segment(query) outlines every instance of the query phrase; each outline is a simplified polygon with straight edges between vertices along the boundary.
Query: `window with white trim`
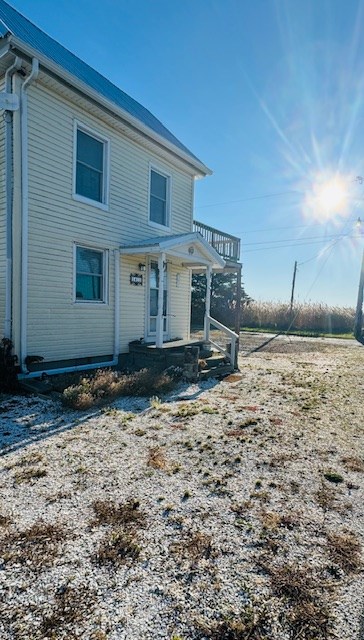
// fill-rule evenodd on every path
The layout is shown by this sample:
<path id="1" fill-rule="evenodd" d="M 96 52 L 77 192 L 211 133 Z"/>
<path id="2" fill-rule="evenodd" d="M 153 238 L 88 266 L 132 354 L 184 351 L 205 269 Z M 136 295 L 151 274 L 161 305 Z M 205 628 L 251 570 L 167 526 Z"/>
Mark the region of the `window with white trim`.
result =
<path id="1" fill-rule="evenodd" d="M 169 222 L 170 215 L 169 208 L 170 186 L 170 176 L 164 174 L 151 167 L 150 174 L 150 191 L 149 218 L 150 222 L 162 226 L 169 227 Z"/>
<path id="2" fill-rule="evenodd" d="M 98 250 L 76 245 L 75 250 L 75 298 L 76 302 L 106 302 L 106 279 L 107 257 L 107 252 L 103 250 Z"/>
<path id="3" fill-rule="evenodd" d="M 107 166 L 108 144 L 107 140 L 101 138 L 77 124 L 76 131 L 76 149 L 75 183 L 74 187 L 75 195 L 93 202 L 103 204 L 107 204 Z"/>

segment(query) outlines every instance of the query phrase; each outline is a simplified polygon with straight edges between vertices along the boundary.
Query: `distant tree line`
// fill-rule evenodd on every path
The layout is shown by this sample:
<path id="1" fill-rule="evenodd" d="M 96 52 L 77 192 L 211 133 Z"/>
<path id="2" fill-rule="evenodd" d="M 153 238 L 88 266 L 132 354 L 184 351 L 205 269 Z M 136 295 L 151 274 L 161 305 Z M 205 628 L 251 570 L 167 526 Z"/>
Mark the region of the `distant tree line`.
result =
<path id="1" fill-rule="evenodd" d="M 211 316 L 226 326 L 230 327 L 234 327 L 236 314 L 237 302 L 237 273 L 230 272 L 228 273 L 215 273 L 212 275 L 211 292 Z M 193 274 L 192 279 L 192 304 L 191 323 L 193 327 L 198 327 L 202 326 L 204 321 L 206 294 L 206 278 L 205 274 Z M 243 305 L 252 299 L 246 294 L 243 284 L 241 296 Z"/>

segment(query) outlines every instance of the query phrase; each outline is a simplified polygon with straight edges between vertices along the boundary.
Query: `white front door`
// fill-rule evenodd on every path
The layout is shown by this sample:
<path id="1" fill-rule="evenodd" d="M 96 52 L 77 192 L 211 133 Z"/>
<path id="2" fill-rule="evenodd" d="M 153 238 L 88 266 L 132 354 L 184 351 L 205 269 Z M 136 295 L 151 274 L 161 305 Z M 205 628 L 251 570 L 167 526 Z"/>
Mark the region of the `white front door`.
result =
<path id="1" fill-rule="evenodd" d="M 160 281 L 159 276 L 158 262 L 155 260 L 150 260 L 148 267 L 148 289 L 147 294 L 148 298 L 147 331 L 147 338 L 155 338 L 157 329 L 158 302 L 159 286 Z M 166 339 L 168 335 L 168 274 L 167 265 L 166 262 L 164 266 L 163 301 L 163 335 Z"/>

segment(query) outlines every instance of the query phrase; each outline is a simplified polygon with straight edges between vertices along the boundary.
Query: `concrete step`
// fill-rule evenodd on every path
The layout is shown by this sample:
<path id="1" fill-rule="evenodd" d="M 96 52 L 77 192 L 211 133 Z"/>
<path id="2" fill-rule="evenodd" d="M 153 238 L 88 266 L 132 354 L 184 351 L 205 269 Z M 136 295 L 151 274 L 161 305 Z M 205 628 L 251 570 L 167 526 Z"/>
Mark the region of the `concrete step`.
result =
<path id="1" fill-rule="evenodd" d="M 204 380 L 208 379 L 212 377 L 217 377 L 215 378 L 222 377 L 228 375 L 232 373 L 232 369 L 231 365 L 221 365 L 213 368 L 203 370 L 199 372 L 199 378 L 200 380 Z"/>
<path id="2" fill-rule="evenodd" d="M 212 356 L 208 358 L 204 358 L 204 359 L 206 363 L 206 368 L 213 368 L 215 367 L 224 365 L 229 363 L 226 357 L 220 354 L 216 354 L 216 351 Z"/>

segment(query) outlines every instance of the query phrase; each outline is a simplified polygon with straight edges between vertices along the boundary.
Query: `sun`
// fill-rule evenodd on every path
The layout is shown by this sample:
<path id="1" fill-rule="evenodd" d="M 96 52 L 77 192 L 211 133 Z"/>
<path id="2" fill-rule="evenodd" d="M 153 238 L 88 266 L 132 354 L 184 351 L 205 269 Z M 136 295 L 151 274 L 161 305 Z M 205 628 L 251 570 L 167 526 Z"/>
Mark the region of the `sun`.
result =
<path id="1" fill-rule="evenodd" d="M 317 203 L 319 208 L 323 211 L 329 213 L 337 213 L 343 210 L 347 206 L 348 192 L 347 187 L 342 179 L 336 177 L 321 185 L 320 185 L 317 191 Z"/>
<path id="2" fill-rule="evenodd" d="M 315 218 L 322 222 L 332 220 L 339 217 L 343 217 L 348 213 L 349 199 L 349 188 L 348 181 L 342 176 L 336 175 L 331 177 L 319 177 L 314 180 L 310 191 L 306 195 L 305 208 L 310 218 Z"/>

